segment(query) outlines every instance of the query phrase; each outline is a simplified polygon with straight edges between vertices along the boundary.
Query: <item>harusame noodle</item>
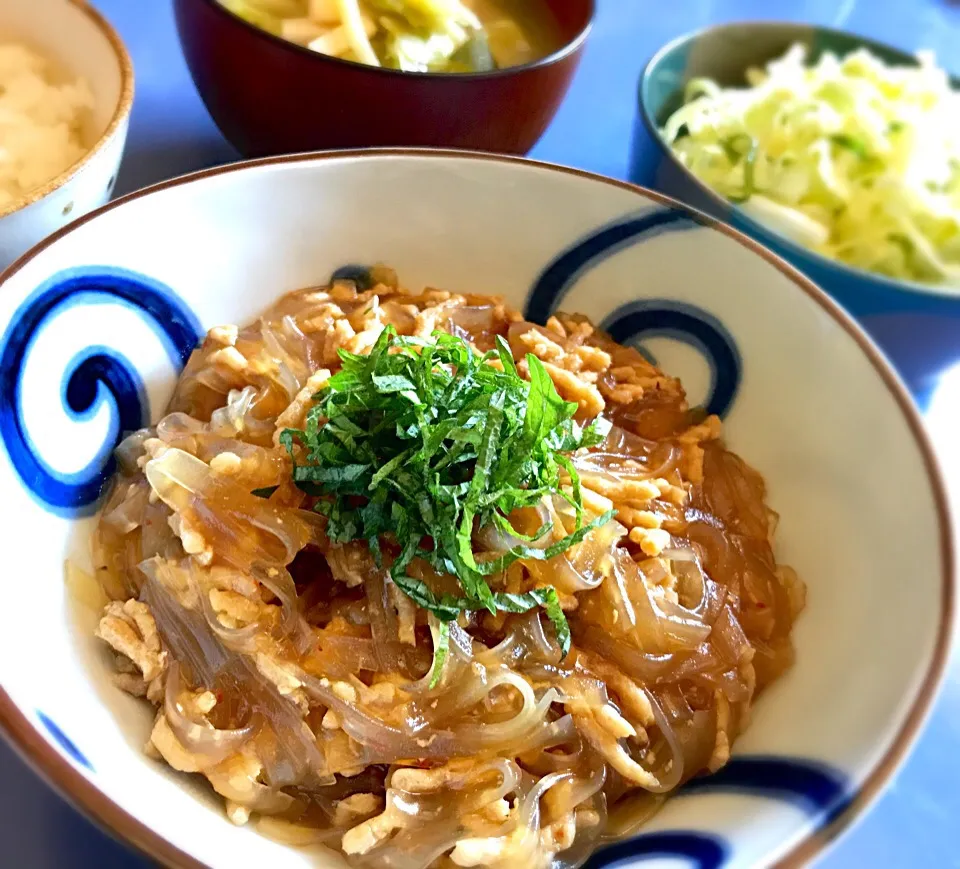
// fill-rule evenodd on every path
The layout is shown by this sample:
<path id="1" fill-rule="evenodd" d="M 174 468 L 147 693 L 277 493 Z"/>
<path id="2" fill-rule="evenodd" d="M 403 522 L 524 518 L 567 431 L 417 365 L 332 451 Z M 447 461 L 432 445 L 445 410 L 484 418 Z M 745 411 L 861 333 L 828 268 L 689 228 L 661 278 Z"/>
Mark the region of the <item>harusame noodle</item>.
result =
<path id="1" fill-rule="evenodd" d="M 429 290 L 417 295 L 398 289 L 393 273 L 380 268 L 376 287 L 363 292 L 347 281 L 287 294 L 250 326 L 213 328 L 188 362 L 166 415 L 155 427 L 129 436 L 117 451 L 120 469 L 93 539 L 98 579 L 109 597 L 97 634 L 114 649 L 119 686 L 152 702 L 157 718 L 147 750 L 179 771 L 202 774 L 225 800 L 228 818 L 292 845 L 325 844 L 359 865 L 411 869 L 451 863 L 461 866 L 577 866 L 603 838 L 629 832 L 688 778 L 720 768 L 747 722 L 754 696 L 791 664 L 790 628 L 803 605 L 804 588 L 790 569 L 776 563 L 771 547 L 776 517 L 765 505 L 763 479 L 720 442 L 720 421 L 688 408 L 681 385 L 574 314 L 534 326 L 497 299 Z M 523 372 L 529 352 L 541 360 L 562 397 L 577 404 L 577 421 L 602 416 L 613 424 L 603 443 L 573 454 L 586 519 L 616 511 L 577 545 L 550 559 L 523 558 L 488 580 L 495 591 L 520 594 L 538 587 L 555 587 L 573 638 L 565 657 L 544 612 L 467 611 L 447 626 L 445 659 L 433 654 L 443 626 L 399 589 L 363 540 L 334 545 L 312 497 L 294 484 L 280 432 L 302 425 L 314 396 L 340 367 L 339 350 L 367 353 L 388 323 L 402 336 L 456 335 L 483 353 L 504 338 Z M 550 533 L 532 545 L 547 547 L 575 526 L 570 502 L 556 495 L 510 517 L 510 530 L 491 526 L 477 531 L 473 544 L 482 558 L 495 558 L 552 521 Z M 452 579 L 421 558 L 409 564 L 409 573 L 433 589 L 450 588 Z"/>

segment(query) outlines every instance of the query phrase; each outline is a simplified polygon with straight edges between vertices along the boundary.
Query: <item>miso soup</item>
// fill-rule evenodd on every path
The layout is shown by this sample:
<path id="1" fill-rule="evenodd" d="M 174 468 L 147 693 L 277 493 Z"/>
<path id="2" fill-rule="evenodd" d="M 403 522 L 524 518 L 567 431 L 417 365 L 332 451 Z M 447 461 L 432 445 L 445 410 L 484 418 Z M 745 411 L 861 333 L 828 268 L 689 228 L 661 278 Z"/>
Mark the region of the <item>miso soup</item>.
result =
<path id="1" fill-rule="evenodd" d="M 559 49 L 562 44 L 558 25 L 546 0 L 466 0 L 466 4 L 474 11 L 482 24 L 493 60 L 498 68 L 522 65 L 541 59 Z"/>
<path id="2" fill-rule="evenodd" d="M 560 30 L 546 0 L 220 0 L 222 5 L 252 25 L 311 50 L 337 58 L 411 72 L 476 73 L 530 63 L 561 48 Z"/>

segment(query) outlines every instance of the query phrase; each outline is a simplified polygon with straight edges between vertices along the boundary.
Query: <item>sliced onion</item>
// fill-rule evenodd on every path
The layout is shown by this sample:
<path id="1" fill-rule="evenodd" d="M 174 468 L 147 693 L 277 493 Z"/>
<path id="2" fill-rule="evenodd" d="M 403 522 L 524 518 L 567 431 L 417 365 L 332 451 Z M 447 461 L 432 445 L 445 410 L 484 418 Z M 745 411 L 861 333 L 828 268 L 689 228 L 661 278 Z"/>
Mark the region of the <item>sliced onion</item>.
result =
<path id="1" fill-rule="evenodd" d="M 281 321 L 279 330 L 275 330 L 271 324 L 261 321 L 261 333 L 266 351 L 277 364 L 277 375 L 274 379 L 286 393 L 290 402 L 296 396 L 310 372 L 304 363 L 304 348 L 308 346 L 305 338 L 291 317 L 287 316 Z"/>
<path id="2" fill-rule="evenodd" d="M 103 513 L 101 521 L 119 534 L 124 535 L 128 534 L 140 526 L 148 501 L 149 487 L 140 482 L 131 485 L 120 503 Z"/>
<path id="3" fill-rule="evenodd" d="M 149 461 L 145 467 L 145 475 L 152 489 L 163 502 L 174 511 L 181 511 L 189 506 L 190 496 L 199 493 L 209 478 L 210 471 L 206 464 L 189 453 L 178 449 L 169 449 Z"/>
<path id="4" fill-rule="evenodd" d="M 144 453 L 143 443 L 149 438 L 154 436 L 154 432 L 148 428 L 144 428 L 130 434 L 119 443 L 114 452 L 116 458 L 121 471 L 128 474 L 134 474 L 138 469 L 137 461 Z"/>
<path id="5" fill-rule="evenodd" d="M 168 444 L 202 433 L 206 428 L 205 424 L 183 412 L 173 412 L 164 417 L 157 425 L 157 437 Z"/>

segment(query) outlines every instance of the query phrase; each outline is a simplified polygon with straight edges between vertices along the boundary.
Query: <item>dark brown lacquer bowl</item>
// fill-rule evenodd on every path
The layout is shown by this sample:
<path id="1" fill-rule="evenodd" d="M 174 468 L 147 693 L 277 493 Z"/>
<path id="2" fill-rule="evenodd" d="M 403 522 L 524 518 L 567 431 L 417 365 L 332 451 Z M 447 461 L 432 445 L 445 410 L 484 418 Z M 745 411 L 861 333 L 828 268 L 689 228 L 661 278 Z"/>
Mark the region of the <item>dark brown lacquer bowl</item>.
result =
<path id="1" fill-rule="evenodd" d="M 524 155 L 537 142 L 558 109 L 578 65 L 594 14 L 594 0 L 548 0 L 560 30 L 564 47 L 538 62 L 482 74 L 442 74 L 398 72 L 327 57 L 259 30 L 221 7 L 216 0 L 173 0 L 182 49 L 198 91 L 222 133 L 243 155 L 251 157 L 315 150 L 380 146 L 444 147 Z"/>

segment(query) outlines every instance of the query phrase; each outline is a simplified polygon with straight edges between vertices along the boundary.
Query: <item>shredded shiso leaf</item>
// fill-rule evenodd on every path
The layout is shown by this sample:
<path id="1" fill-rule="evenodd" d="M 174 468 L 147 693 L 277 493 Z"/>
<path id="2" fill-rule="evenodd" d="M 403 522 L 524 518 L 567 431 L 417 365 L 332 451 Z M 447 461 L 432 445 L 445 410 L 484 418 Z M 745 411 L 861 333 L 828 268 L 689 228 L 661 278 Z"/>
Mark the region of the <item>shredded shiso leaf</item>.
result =
<path id="1" fill-rule="evenodd" d="M 554 587 L 540 587 L 519 595 L 493 591 L 487 580 L 521 559 L 547 560 L 563 553 L 613 517 L 612 511 L 584 522 L 579 478 L 567 454 L 601 443 L 610 427 L 602 417 L 583 427 L 573 419 L 578 405 L 562 400 L 541 361 L 531 355 L 526 356 L 529 380 L 521 376 L 507 343 L 499 337 L 497 349 L 481 355 L 459 337 L 437 331 L 429 340 L 399 336 L 388 327 L 368 355 L 340 351 L 342 367 L 316 396 L 302 430 L 286 429 L 281 438 L 293 461 L 293 480 L 307 494 L 318 497 L 315 509 L 327 518 L 327 536 L 335 544 L 366 540 L 378 568 L 384 566 L 384 541 L 391 543 L 389 573 L 394 583 L 418 605 L 446 623 L 468 610 L 523 613 L 541 606 L 552 623 L 563 654 L 570 648 L 570 631 Z M 511 513 L 555 497 L 563 498 L 575 510 L 576 528 L 548 547 L 533 546 L 553 529 L 549 522 L 526 538 L 509 523 Z M 474 545 L 475 532 L 490 525 L 519 542 L 492 560 L 477 560 Z M 458 578 L 460 594 L 440 594 L 406 571 L 414 557 L 424 560 L 438 572 Z M 569 478 L 570 486 L 561 486 L 561 477 Z"/>

